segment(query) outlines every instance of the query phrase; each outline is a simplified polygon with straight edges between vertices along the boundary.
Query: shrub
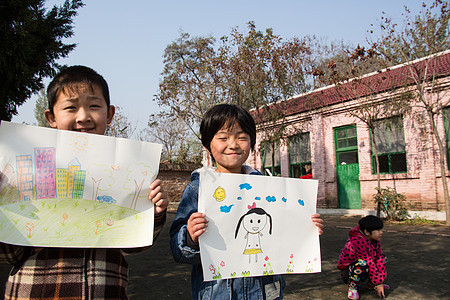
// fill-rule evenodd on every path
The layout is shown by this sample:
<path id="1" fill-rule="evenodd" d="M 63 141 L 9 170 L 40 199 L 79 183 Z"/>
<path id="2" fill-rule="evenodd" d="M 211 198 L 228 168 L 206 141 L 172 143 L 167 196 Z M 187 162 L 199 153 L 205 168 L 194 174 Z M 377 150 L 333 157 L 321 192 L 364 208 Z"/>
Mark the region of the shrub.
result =
<path id="1" fill-rule="evenodd" d="M 387 217 L 388 220 L 392 220 L 399 221 L 404 220 L 409 218 L 410 216 L 407 210 L 406 203 L 406 195 L 398 193 L 392 187 L 380 188 L 376 187 L 377 192 L 374 197 L 374 200 Z"/>

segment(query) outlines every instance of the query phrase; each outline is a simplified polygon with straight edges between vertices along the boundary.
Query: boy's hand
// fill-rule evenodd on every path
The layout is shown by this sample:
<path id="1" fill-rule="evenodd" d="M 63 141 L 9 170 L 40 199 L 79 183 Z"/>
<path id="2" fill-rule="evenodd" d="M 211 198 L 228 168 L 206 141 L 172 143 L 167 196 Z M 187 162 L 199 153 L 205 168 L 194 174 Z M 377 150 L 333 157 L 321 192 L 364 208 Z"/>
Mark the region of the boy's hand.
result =
<path id="1" fill-rule="evenodd" d="M 156 214 L 160 214 L 162 213 L 167 209 L 169 201 L 161 185 L 161 181 L 160 179 L 156 179 L 151 183 L 150 187 L 149 200 L 152 201 L 155 206 L 155 212 Z"/>
<path id="2" fill-rule="evenodd" d="M 320 216 L 321 215 L 316 213 L 311 216 L 312 221 L 316 227 L 318 227 L 319 236 L 323 234 L 323 227 L 324 229 L 323 221 L 320 217 Z"/>
<path id="3" fill-rule="evenodd" d="M 197 212 L 194 212 L 189 218 L 187 224 L 187 229 L 193 242 L 197 244 L 199 236 L 205 232 L 207 225 L 208 221 L 205 214 Z"/>

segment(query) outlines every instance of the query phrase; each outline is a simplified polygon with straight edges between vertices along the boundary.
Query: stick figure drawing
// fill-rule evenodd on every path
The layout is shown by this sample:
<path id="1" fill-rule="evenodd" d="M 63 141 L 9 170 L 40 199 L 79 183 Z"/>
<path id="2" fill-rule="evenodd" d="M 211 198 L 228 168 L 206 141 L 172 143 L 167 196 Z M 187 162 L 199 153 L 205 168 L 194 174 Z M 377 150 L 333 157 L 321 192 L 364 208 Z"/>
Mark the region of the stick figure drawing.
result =
<path id="1" fill-rule="evenodd" d="M 253 254 L 255 257 L 255 264 L 258 260 L 258 253 L 262 253 L 261 240 L 261 236 L 263 236 L 262 230 L 264 229 L 269 220 L 270 225 L 269 230 L 270 235 L 272 231 L 272 218 L 265 210 L 261 208 L 257 208 L 254 202 L 253 205 L 248 207 L 249 211 L 240 218 L 237 225 L 235 233 L 235 239 L 236 239 L 242 222 L 242 224 L 246 232 L 244 239 L 246 239 L 246 244 L 245 249 L 243 253 L 245 255 L 249 255 L 249 263 L 251 263 L 251 258 Z"/>

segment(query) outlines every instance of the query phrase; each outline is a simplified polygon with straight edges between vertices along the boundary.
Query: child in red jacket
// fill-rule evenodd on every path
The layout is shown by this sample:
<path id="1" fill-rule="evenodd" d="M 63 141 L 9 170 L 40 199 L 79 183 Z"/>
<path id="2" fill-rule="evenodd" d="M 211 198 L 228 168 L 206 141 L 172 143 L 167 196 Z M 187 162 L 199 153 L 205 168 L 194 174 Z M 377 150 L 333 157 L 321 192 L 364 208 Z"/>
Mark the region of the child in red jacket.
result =
<path id="1" fill-rule="evenodd" d="M 369 280 L 367 287 L 375 289 L 380 297 L 385 297 L 384 290 L 390 286 L 383 284 L 387 274 L 385 266 L 387 259 L 382 253 L 380 241 L 382 236 L 383 223 L 381 219 L 375 216 L 369 215 L 359 220 L 359 226 L 352 228 L 349 232 L 349 237 L 340 255 L 337 268 L 341 270 L 341 275 L 344 282 L 349 284 L 348 295 L 348 299 L 359 299 L 359 295 L 358 290 L 362 282 L 368 278 Z"/>

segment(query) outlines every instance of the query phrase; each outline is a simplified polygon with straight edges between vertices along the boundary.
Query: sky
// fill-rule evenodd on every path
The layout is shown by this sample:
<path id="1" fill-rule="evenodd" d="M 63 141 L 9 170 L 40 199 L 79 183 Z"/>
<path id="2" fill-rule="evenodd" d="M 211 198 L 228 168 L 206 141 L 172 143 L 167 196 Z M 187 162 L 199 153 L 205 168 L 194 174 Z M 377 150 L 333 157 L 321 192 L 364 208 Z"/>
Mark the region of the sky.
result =
<path id="1" fill-rule="evenodd" d="M 74 35 L 64 42 L 69 43 L 76 43 L 77 47 L 66 58 L 58 60 L 59 64 L 89 66 L 102 75 L 108 83 L 110 89 L 111 103 L 118 106 L 133 126 L 140 130 L 146 126 L 149 115 L 161 110 L 153 100 L 157 93 L 163 67 L 163 56 L 166 46 L 176 40 L 182 31 L 193 36 L 206 36 L 211 35 L 217 38 L 229 34 L 233 28 L 238 27 L 240 32 L 246 32 L 248 21 L 254 21 L 257 29 L 263 31 L 267 28 L 272 28 L 275 34 L 279 35 L 284 39 L 314 35 L 329 42 L 340 40 L 356 45 L 364 45 L 372 24 L 379 24 L 383 11 L 397 22 L 402 22 L 405 3 L 415 15 L 420 9 L 423 2 L 430 4 L 430 0 L 422 1 L 410 0 L 406 1 L 392 0 L 349 0 L 345 1 L 329 0 L 271 0 L 229 0 L 225 1 L 207 0 L 83 0 L 85 6 L 78 10 L 78 14 L 74 19 Z M 12 122 L 35 124 L 34 109 L 37 97 L 37 93 L 18 109 L 19 114 L 13 117 Z M 64 0 L 48 0 L 46 6 L 61 5 Z M 48 78 L 44 80 L 45 88 L 51 80 Z"/>

